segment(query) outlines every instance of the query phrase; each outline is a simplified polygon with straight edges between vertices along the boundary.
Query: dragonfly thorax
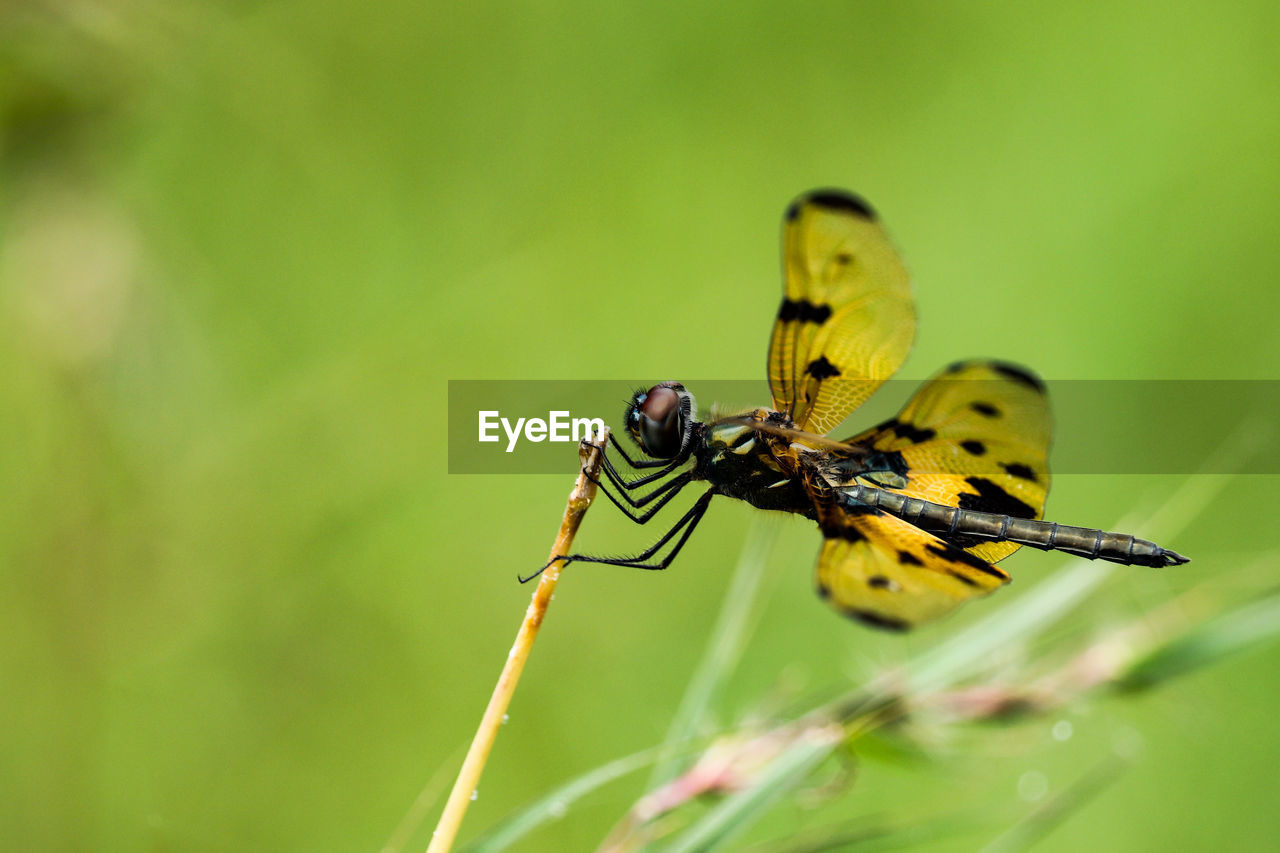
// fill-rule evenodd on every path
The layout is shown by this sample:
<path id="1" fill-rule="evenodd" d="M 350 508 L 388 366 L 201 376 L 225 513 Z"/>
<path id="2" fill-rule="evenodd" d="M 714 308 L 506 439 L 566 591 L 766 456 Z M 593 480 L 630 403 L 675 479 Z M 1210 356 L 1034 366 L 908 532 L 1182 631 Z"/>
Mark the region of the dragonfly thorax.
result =
<path id="1" fill-rule="evenodd" d="M 785 443 L 778 441 L 775 435 L 757 428 L 749 419 L 733 418 L 722 422 L 709 424 L 703 429 L 698 455 L 697 475 L 715 485 L 719 493 L 745 501 L 760 509 L 784 511 L 813 517 L 813 503 L 791 465 L 786 460 Z M 756 410 L 755 417 L 762 423 L 769 423 L 769 410 Z"/>

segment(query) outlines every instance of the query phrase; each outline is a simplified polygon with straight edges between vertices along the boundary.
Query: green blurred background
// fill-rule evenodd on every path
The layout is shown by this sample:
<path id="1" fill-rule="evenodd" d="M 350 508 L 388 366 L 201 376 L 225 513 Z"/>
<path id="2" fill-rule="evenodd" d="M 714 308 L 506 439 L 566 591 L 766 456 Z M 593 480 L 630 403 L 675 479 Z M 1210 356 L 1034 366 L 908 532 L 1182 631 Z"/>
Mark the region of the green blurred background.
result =
<path id="1" fill-rule="evenodd" d="M 819 184 L 855 188 L 879 207 L 915 273 L 921 329 L 904 375 L 921 378 L 962 355 L 1022 360 L 1050 378 L 1276 378 L 1280 190 L 1280 11 L 1275 4 L 761 3 L 643 5 L 192 2 L 8 4 L 0 15 L 0 590 L 0 838 L 7 849 L 377 850 L 433 775 L 454 772 L 531 592 L 513 578 L 544 560 L 576 462 L 567 449 L 564 476 L 447 476 L 444 437 L 446 380 L 489 378 L 620 379 L 693 377 L 760 378 L 778 287 L 778 217 L 792 195 Z M 949 743 L 937 767 L 867 763 L 852 794 L 824 814 L 982 812 L 1019 803 L 1019 780 L 1037 771 L 1055 791 L 1121 743 L 1137 764 L 1044 843 L 1044 850 L 1262 847 L 1280 831 L 1274 800 L 1278 650 L 1270 648 L 1140 697 L 1072 711 L 1074 738 L 1055 742 L 1047 720 Z M 575 566 L 566 576 L 462 833 L 465 839 L 555 783 L 661 739 L 711 625 L 752 512 L 729 502 L 716 507 L 670 573 Z M 810 592 L 815 531 L 793 520 L 771 560 L 770 602 L 731 688 L 730 708 L 748 707 L 782 680 L 821 692 L 900 659 L 998 606 L 999 596 L 908 638 L 883 636 L 836 618 Z M 1092 612 L 1100 625 L 1210 577 L 1236 589 L 1243 566 L 1274 575 L 1275 478 L 1243 477 L 1168 544 L 1196 558 L 1182 570 L 1121 572 Z M 1049 511 L 1064 522 L 1105 525 L 1158 504 L 1181 477 L 1059 477 Z M 641 790 L 638 778 L 595 795 L 524 850 L 589 850 Z M 579 545 L 595 552 L 629 549 L 647 537 L 601 506 L 589 516 Z M 1059 561 L 1032 553 L 1007 563 L 1025 589 Z M 783 806 L 760 833 L 782 835 L 813 817 Z M 1154 410 L 1136 431 L 1215 412 Z"/>

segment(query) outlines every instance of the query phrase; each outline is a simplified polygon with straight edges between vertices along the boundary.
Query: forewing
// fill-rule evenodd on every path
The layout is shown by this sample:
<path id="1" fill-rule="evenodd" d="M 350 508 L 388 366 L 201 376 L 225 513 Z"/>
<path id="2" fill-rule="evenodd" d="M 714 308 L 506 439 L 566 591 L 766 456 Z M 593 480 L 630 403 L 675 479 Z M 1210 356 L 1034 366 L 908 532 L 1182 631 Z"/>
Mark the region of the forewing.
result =
<path id="1" fill-rule="evenodd" d="M 889 490 L 941 504 L 1023 518 L 1042 518 L 1049 482 L 1047 457 L 1051 436 L 1051 421 L 1044 384 L 1025 368 L 993 361 L 971 361 L 954 364 L 925 384 L 894 419 L 847 441 L 851 443 L 900 453 L 907 469 L 906 486 Z M 994 563 L 1014 552 L 1020 546 L 1005 541 L 967 546 L 968 553 Z"/>
<path id="2" fill-rule="evenodd" d="M 987 594 L 1009 580 L 1006 574 L 973 554 L 952 545 L 897 518 L 874 510 L 852 514 L 835 505 L 820 511 L 820 524 L 825 538 L 816 569 L 818 593 L 841 613 L 877 627 L 902 631 L 944 615 L 971 598 Z"/>
<path id="3" fill-rule="evenodd" d="M 840 191 L 826 190 L 809 193 L 793 202 L 786 212 L 783 237 L 784 295 L 770 342 L 769 377 L 775 410 L 786 412 L 800 429 L 817 433 L 829 433 L 901 366 L 908 354 L 915 332 L 915 317 L 908 273 L 871 208 L 861 199 Z"/>

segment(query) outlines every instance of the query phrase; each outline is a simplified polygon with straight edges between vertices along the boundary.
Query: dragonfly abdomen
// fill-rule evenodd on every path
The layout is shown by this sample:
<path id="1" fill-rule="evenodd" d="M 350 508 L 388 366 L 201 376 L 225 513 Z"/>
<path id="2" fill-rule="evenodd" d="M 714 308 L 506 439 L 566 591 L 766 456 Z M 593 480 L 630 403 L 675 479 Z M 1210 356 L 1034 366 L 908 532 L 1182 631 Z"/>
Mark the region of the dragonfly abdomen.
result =
<path id="1" fill-rule="evenodd" d="M 1091 559 L 1099 559 L 1122 564 L 1161 567 L 1186 563 L 1188 559 L 1151 542 L 1129 535 L 1044 521 L 952 507 L 858 484 L 839 489 L 840 500 L 851 510 L 866 508 L 878 509 L 947 540 L 1009 541 L 1043 550 L 1055 550 Z"/>

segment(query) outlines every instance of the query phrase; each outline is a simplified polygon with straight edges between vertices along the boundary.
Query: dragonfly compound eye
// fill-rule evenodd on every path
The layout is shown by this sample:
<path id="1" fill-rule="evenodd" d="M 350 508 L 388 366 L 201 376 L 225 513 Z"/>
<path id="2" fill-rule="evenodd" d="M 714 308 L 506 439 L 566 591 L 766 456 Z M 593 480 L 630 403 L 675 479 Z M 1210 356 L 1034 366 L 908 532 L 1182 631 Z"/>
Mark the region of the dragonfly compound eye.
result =
<path id="1" fill-rule="evenodd" d="M 681 450 L 685 425 L 681 393 L 684 389 L 676 383 L 662 383 L 651 388 L 637 404 L 636 439 L 645 452 L 655 458 L 674 458 Z"/>

